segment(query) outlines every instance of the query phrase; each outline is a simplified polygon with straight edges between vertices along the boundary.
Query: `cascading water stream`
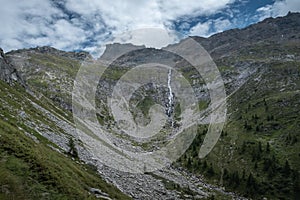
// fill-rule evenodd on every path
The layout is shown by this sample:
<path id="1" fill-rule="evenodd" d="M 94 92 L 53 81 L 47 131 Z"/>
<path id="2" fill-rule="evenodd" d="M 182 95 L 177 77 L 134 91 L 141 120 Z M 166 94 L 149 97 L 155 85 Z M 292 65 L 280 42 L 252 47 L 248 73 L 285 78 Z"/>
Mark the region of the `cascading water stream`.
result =
<path id="1" fill-rule="evenodd" d="M 173 103 L 174 97 L 172 92 L 171 83 L 172 70 L 170 69 L 169 68 L 168 77 L 168 81 L 167 83 L 169 92 L 168 97 L 167 112 L 168 113 L 166 113 L 173 128 L 174 123 L 172 118 L 173 108 Z"/>

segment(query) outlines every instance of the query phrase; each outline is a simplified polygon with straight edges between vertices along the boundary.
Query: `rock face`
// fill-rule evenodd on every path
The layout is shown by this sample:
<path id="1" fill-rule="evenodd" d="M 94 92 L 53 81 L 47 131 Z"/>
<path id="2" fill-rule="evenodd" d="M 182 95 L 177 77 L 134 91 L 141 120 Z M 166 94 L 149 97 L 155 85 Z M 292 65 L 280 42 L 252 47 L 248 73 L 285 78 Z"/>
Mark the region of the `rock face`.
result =
<path id="1" fill-rule="evenodd" d="M 40 47 L 27 49 L 23 49 L 9 52 L 6 55 L 7 60 L 13 65 L 28 84 L 31 90 L 35 90 L 38 96 L 44 95 L 52 100 L 60 106 L 65 109 L 70 111 L 72 109 L 71 100 L 71 94 L 73 86 L 73 82 L 75 78 L 77 72 L 80 66 L 82 61 L 86 59 L 91 59 L 91 55 L 86 52 L 67 52 L 58 50 L 54 48 L 45 46 L 46 47 Z"/>
<path id="2" fill-rule="evenodd" d="M 14 83 L 18 83 L 25 87 L 25 83 L 24 82 L 17 71 L 15 67 L 11 65 L 6 56 L 2 48 L 0 48 L 0 79 L 8 83 L 8 84 L 13 85 Z"/>

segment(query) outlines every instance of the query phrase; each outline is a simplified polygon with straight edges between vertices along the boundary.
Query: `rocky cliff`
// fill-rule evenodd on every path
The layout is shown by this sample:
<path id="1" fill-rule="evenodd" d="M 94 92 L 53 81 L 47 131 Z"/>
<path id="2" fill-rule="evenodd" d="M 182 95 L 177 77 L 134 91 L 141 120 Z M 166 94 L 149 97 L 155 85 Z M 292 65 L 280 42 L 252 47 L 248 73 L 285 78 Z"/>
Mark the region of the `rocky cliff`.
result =
<path id="1" fill-rule="evenodd" d="M 10 62 L 7 58 L 5 54 L 1 48 L 0 49 L 0 79 L 6 82 L 11 85 L 15 84 L 13 83 L 18 83 L 25 87 L 25 83 L 24 82 L 20 76 L 16 69 Z"/>

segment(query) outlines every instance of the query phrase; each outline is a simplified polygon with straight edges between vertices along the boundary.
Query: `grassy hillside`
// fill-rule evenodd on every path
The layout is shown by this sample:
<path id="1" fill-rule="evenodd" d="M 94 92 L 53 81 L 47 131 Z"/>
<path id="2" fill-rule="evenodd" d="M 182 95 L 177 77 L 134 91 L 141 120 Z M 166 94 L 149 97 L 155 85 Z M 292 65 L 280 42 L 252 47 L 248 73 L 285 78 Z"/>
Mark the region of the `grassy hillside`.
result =
<path id="1" fill-rule="evenodd" d="M 177 164 L 182 165 L 196 173 L 205 174 L 206 179 L 213 183 L 221 185 L 230 190 L 237 191 L 241 194 L 256 199 L 261 199 L 266 196 L 269 199 L 297 199 L 300 195 L 299 175 L 300 169 L 300 131 L 300 62 L 294 59 L 282 59 L 288 54 L 293 54 L 291 56 L 299 51 L 294 45 L 290 45 L 290 48 L 271 48 L 276 50 L 276 55 L 273 51 L 264 52 L 264 56 L 258 50 L 257 55 L 249 55 L 249 51 L 242 52 L 236 57 L 234 62 L 250 62 L 257 67 L 257 71 L 234 93 L 228 97 L 228 117 L 221 137 L 214 149 L 205 159 L 199 161 L 197 154 L 206 132 L 206 126 L 199 127 L 198 136 L 189 150 L 179 159 Z M 224 59 L 218 63 L 228 64 L 229 59 Z M 250 48 L 255 52 L 253 49 L 263 49 L 261 45 Z M 269 44 L 266 48 L 270 48 Z"/>
<path id="2" fill-rule="evenodd" d="M 97 173 L 93 167 L 82 164 L 75 158 L 72 158 L 66 151 L 65 153 L 54 144 L 50 142 L 39 134 L 36 130 L 27 126 L 22 119 L 22 110 L 33 123 L 39 122 L 50 125 L 53 131 L 57 131 L 57 134 L 62 134 L 57 127 L 50 122 L 41 118 L 40 111 L 33 107 L 30 102 L 36 100 L 25 92 L 23 88 L 19 87 L 13 88 L 0 80 L 0 88 L 1 102 L 0 107 L 1 111 L 0 126 L 0 199 L 82 199 L 96 199 L 95 195 L 90 193 L 90 188 L 96 188 L 108 194 L 110 198 L 121 199 L 130 199 L 123 194 L 115 187 L 106 183 Z M 46 108 L 50 109 L 49 105 L 46 106 L 42 105 Z"/>

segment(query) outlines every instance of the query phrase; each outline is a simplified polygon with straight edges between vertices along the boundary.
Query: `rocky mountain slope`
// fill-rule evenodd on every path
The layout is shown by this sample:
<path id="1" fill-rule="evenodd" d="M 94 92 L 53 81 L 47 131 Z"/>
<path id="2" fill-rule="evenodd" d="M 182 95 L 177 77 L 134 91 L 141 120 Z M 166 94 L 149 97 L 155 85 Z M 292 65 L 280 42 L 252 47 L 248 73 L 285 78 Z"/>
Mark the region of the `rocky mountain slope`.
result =
<path id="1" fill-rule="evenodd" d="M 23 86 L 25 86 L 25 84 L 24 82 L 17 71 L 15 67 L 11 65 L 3 51 L 4 50 L 0 48 L 0 79 L 6 82 L 10 85 L 14 85 L 14 83 L 17 83 Z"/>
<path id="2" fill-rule="evenodd" d="M 297 199 L 299 195 L 299 136 L 299 106 L 300 44 L 300 17 L 299 13 L 289 13 L 286 17 L 269 19 L 241 30 L 233 30 L 218 34 L 207 39 L 195 38 L 211 53 L 221 72 L 226 84 L 228 104 L 228 117 L 221 138 L 213 150 L 205 160 L 199 161 L 196 157 L 197 148 L 201 143 L 203 136 L 200 131 L 198 138 L 194 143 L 195 147 L 190 148 L 186 155 L 178 161 L 195 173 L 205 174 L 208 179 L 217 184 L 239 191 L 245 195 L 259 199 L 263 197 L 270 199 Z M 242 75 L 244 71 L 248 71 L 247 76 Z"/>
<path id="3" fill-rule="evenodd" d="M 109 199 L 130 199 L 114 186 L 106 182 L 99 174 L 93 165 L 88 165 L 79 160 L 77 150 L 74 145 L 72 128 L 73 128 L 71 115 L 61 108 L 56 106 L 50 99 L 43 97 L 37 97 L 32 91 L 28 90 L 18 73 L 11 63 L 3 55 L 0 65 L 2 76 L 0 82 L 0 153 L 0 199 Z"/>
<path id="4" fill-rule="evenodd" d="M 1 143 L 0 147 L 2 152 L 1 157 L 2 166 L 1 175 L 1 198 L 8 199 L 12 198 L 19 199 L 53 199 L 57 198 L 76 199 L 96 198 L 111 199 L 127 199 L 119 190 L 131 197 L 138 199 L 149 198 L 162 199 L 173 198 L 178 199 L 189 198 L 193 195 L 199 198 L 208 197 L 212 192 L 221 196 L 230 197 L 235 195 L 232 193 L 227 193 L 206 183 L 199 177 L 189 174 L 184 175 L 185 171 L 171 168 L 156 172 L 159 175 L 149 174 L 134 174 L 126 173 L 111 169 L 94 159 L 91 153 L 87 151 L 78 138 L 75 130 L 71 113 L 69 111 L 62 108 L 65 104 L 62 105 L 58 102 L 54 101 L 47 97 L 48 93 L 42 93 L 32 86 L 30 86 L 35 93 L 32 95 L 27 93 L 25 89 L 18 85 L 11 87 L 6 83 L 1 80 L 1 128 L 0 135 Z M 111 185 L 117 186 L 117 189 Z"/>
<path id="5" fill-rule="evenodd" d="M 6 198 L 51 199 L 55 198 L 78 199 L 100 197 L 106 199 L 112 198 L 121 199 L 128 198 L 119 191 L 134 199 L 233 199 L 251 198 L 258 199 L 296 199 L 299 195 L 299 150 L 300 98 L 299 94 L 300 78 L 300 13 L 290 13 L 286 16 L 274 19 L 270 18 L 241 30 L 237 29 L 217 34 L 208 38 L 192 37 L 198 42 L 211 54 L 223 78 L 227 95 L 228 117 L 221 137 L 214 149 L 205 159 L 199 160 L 197 154 L 208 125 L 199 125 L 196 139 L 184 155 L 175 163 L 165 169 L 143 174 L 132 174 L 118 171 L 107 167 L 99 160 L 95 160 L 82 142 L 78 138 L 72 118 L 72 93 L 74 81 L 78 70 L 85 59 L 91 59 L 90 55 L 84 52 L 65 52 L 49 47 L 42 47 L 13 51 L 6 54 L 1 53 L 0 63 L 1 95 L 1 127 L 0 138 L 1 158 L 0 197 Z M 108 47 L 103 58 L 112 56 L 122 49 L 135 48 L 118 59 L 105 72 L 100 80 L 96 103 L 99 123 L 111 131 L 114 122 L 106 101 L 118 79 L 135 65 L 149 62 L 170 63 L 183 74 L 192 86 L 199 102 L 199 109 L 204 111 L 209 108 L 210 98 L 203 78 L 184 59 L 163 50 L 151 49 L 140 46 L 113 44 Z M 131 108 L 137 120 L 147 123 L 149 119 L 149 108 L 156 103 L 165 106 L 168 89 L 147 85 L 137 91 L 132 101 L 136 106 Z M 114 142 L 120 146 L 133 146 L 142 150 L 149 150 L 159 147 L 160 143 L 138 143 L 132 140 L 129 144 L 124 144 L 121 139 Z M 79 179 L 79 184 L 72 184 Z M 175 108 L 180 102 L 175 102 Z M 173 48 L 176 44 L 166 48 Z"/>

